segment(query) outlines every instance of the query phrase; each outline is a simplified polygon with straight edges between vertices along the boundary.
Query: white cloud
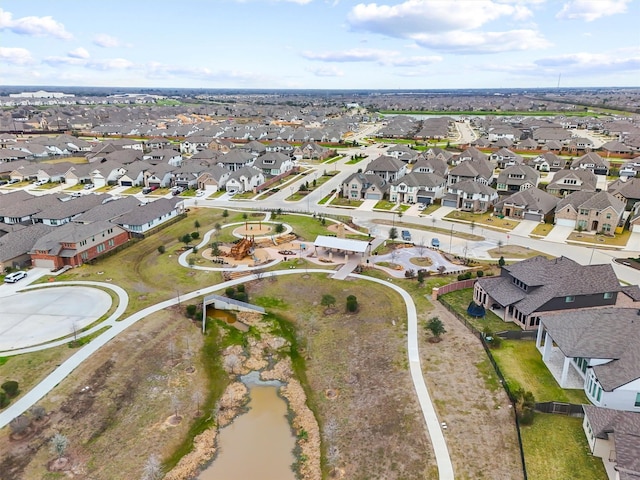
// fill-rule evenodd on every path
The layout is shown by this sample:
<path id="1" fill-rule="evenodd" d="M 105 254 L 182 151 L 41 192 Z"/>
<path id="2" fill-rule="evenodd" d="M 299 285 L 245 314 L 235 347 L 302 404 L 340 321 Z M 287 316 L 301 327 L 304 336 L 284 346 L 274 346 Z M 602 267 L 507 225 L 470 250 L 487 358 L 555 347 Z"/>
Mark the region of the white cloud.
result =
<path id="1" fill-rule="evenodd" d="M 251 83 L 259 84 L 265 81 L 264 75 L 248 72 L 244 72 L 236 70 L 219 70 L 215 71 L 205 67 L 186 67 L 162 64 L 158 62 L 151 62 L 145 66 L 144 72 L 148 78 L 166 80 L 168 77 L 204 80 L 212 82 L 235 82 L 244 84 Z"/>
<path id="2" fill-rule="evenodd" d="M 626 12 L 630 0 L 573 0 L 564 4 L 562 10 L 556 16 L 556 18 L 565 19 L 576 19 L 590 22 L 602 17 L 609 16 Z"/>
<path id="3" fill-rule="evenodd" d="M 340 70 L 334 66 L 324 66 L 320 67 L 310 67 L 306 70 L 317 76 L 322 77 L 340 77 L 344 76 L 344 72 Z"/>
<path id="4" fill-rule="evenodd" d="M 134 63 L 126 59 L 120 58 L 114 58 L 112 59 L 107 59 L 95 60 L 87 62 L 86 66 L 91 69 L 98 70 L 125 70 L 130 69 L 134 67 Z"/>
<path id="5" fill-rule="evenodd" d="M 98 46 L 104 48 L 112 48 L 122 46 L 121 41 L 117 38 L 107 34 L 96 34 L 93 39 L 93 43 Z"/>
<path id="6" fill-rule="evenodd" d="M 88 51 L 84 48 L 80 47 L 77 48 L 67 53 L 68 56 L 73 58 L 86 59 L 90 57 L 90 55 Z"/>
<path id="7" fill-rule="evenodd" d="M 375 62 L 381 65 L 389 65 L 402 67 L 407 66 L 411 66 L 426 65 L 442 61 L 442 57 L 438 56 L 420 56 L 406 57 L 397 51 L 389 50 L 367 49 L 351 49 L 351 50 L 328 52 L 319 53 L 305 52 L 301 55 L 307 59 L 315 61 L 343 63 L 350 62 Z"/>
<path id="8" fill-rule="evenodd" d="M 26 49 L 22 48 L 16 48 L 0 47 L 0 62 L 12 64 L 17 65 L 21 65 L 28 64 L 33 62 L 30 52 Z"/>
<path id="9" fill-rule="evenodd" d="M 306 59 L 328 62 L 359 62 L 380 61 L 387 57 L 397 55 L 398 53 L 394 51 L 370 49 L 352 49 L 343 51 L 318 53 L 306 52 L 302 54 Z"/>
<path id="10" fill-rule="evenodd" d="M 566 71 L 574 73 L 588 71 L 596 72 L 631 71 L 640 71 L 640 49 L 633 52 L 617 52 L 602 54 L 604 53 L 595 53 L 581 52 L 539 59 L 534 62 L 537 66 L 548 68 L 553 68 L 564 73 Z"/>
<path id="11" fill-rule="evenodd" d="M 459 30 L 462 24 L 465 30 L 477 29 L 490 22 L 506 16 L 520 21 L 528 18 L 533 14 L 529 9 L 521 5 L 504 4 L 489 0 L 463 0 L 453 3 L 437 0 L 406 0 L 405 2 L 392 6 L 373 4 L 357 4 L 348 15 L 348 21 L 353 30 L 362 30 L 397 37 L 410 37 L 415 34 L 428 32 L 432 33 Z"/>
<path id="12" fill-rule="evenodd" d="M 415 35 L 414 40 L 420 46 L 433 49 L 462 53 L 493 53 L 546 48 L 551 44 L 535 30 L 512 30 L 504 32 L 476 32 L 454 31 L 436 35 L 432 34 L 425 34 Z"/>
<path id="13" fill-rule="evenodd" d="M 418 46 L 438 50 L 465 53 L 490 53 L 544 48 L 550 45 L 540 32 L 531 28 L 500 31 L 484 31 L 490 22 L 501 23 L 515 22 L 519 24 L 531 18 L 534 13 L 525 5 L 539 2 L 539 0 L 528 1 L 522 0 L 501 1 L 487 0 L 463 0 L 453 3 L 436 0 L 405 0 L 404 2 L 393 6 L 373 4 L 358 4 L 349 12 L 348 21 L 351 29 L 370 32 L 397 38 L 405 38 L 413 40 Z"/>
<path id="14" fill-rule="evenodd" d="M 32 16 L 22 17 L 14 20 L 12 13 L 0 9 L 0 30 L 7 30 L 20 35 L 43 36 L 52 36 L 58 38 L 67 40 L 74 37 L 68 32 L 67 32 L 63 24 L 55 20 L 50 16 L 40 17 Z"/>

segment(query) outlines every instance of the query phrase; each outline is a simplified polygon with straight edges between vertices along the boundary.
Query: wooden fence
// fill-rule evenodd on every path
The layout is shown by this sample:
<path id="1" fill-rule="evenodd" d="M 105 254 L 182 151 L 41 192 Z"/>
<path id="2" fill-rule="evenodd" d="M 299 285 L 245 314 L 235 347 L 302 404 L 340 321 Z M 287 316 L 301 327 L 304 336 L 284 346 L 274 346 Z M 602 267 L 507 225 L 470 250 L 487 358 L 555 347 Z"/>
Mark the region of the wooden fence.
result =
<path id="1" fill-rule="evenodd" d="M 550 402 L 535 403 L 535 410 L 542 413 L 558 414 L 582 418 L 584 417 L 584 411 L 582 405 L 573 404 L 567 403 L 555 402 Z"/>

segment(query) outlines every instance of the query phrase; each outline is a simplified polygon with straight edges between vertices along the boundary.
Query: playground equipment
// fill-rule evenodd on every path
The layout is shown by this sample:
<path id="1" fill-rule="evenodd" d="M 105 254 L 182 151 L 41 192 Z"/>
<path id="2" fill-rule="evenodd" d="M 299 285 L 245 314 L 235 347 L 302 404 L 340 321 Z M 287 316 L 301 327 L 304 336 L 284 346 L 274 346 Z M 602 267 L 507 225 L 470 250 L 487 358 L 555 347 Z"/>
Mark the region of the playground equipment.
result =
<path id="1" fill-rule="evenodd" d="M 243 238 L 232 247 L 228 255 L 236 260 L 242 260 L 251 253 L 253 248 L 255 245 L 254 237 L 247 236 Z"/>

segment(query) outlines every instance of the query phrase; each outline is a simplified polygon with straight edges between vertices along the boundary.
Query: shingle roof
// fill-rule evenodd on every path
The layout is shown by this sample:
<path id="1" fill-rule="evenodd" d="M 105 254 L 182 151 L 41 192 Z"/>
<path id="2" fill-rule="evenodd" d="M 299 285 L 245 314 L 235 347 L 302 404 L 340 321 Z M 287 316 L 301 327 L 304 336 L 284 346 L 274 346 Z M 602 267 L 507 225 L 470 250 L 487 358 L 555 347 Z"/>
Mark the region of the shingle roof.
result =
<path id="1" fill-rule="evenodd" d="M 583 405 L 583 409 L 593 432 L 597 438 L 614 440 L 616 455 L 616 470 L 618 471 L 620 480 L 638 480 L 640 476 L 640 413 L 636 412 L 623 411 L 589 405 Z"/>
<path id="2" fill-rule="evenodd" d="M 0 262 L 4 262 L 25 254 L 29 252 L 39 238 L 48 233 L 57 227 L 50 226 L 39 223 L 26 226 L 22 228 L 13 230 L 0 238 Z"/>
<path id="3" fill-rule="evenodd" d="M 113 223 L 120 225 L 144 225 L 170 212 L 175 209 L 177 204 L 184 200 L 175 197 L 170 199 L 162 198 L 139 206 L 120 216 L 113 220 Z"/>
<path id="4" fill-rule="evenodd" d="M 553 298 L 569 296 L 594 294 L 620 291 L 620 284 L 610 264 L 594 265 L 583 266 L 572 260 L 565 257 L 553 259 L 548 259 L 542 256 L 537 256 L 502 268 L 511 276 L 526 284 L 530 289 L 526 292 L 514 285 L 510 287 L 512 279 L 507 276 L 484 278 L 478 280 L 479 285 L 492 297 L 502 305 L 515 305 L 524 315 L 529 315 L 535 312 Z"/>
<path id="5" fill-rule="evenodd" d="M 552 195 L 535 187 L 520 191 L 515 193 L 501 200 L 496 204 L 496 208 L 503 208 L 505 204 L 509 204 L 522 206 L 531 211 L 540 211 L 545 214 L 551 212 L 556 206 L 560 199 Z"/>

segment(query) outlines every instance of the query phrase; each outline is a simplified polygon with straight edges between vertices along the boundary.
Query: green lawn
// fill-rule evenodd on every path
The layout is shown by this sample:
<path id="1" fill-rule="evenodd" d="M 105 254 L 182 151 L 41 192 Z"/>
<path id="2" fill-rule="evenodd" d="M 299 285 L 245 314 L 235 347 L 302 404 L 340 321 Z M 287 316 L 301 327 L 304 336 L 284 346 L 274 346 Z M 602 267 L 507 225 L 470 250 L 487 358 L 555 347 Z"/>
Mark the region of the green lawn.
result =
<path id="1" fill-rule="evenodd" d="M 506 218 L 500 218 L 496 216 L 493 216 L 489 213 L 475 213 L 459 211 L 456 210 L 443 217 L 451 221 L 466 222 L 473 222 L 478 225 L 488 228 L 495 228 L 511 230 L 517 226 L 520 222 Z"/>
<path id="2" fill-rule="evenodd" d="M 331 203 L 331 205 L 338 206 L 343 206 L 355 208 L 359 207 L 363 202 L 362 200 L 352 199 L 340 197 L 336 197 Z"/>
<path id="3" fill-rule="evenodd" d="M 553 229 L 554 225 L 552 224 L 545 223 L 541 223 L 535 227 L 531 233 L 530 236 L 546 237 L 551 230 Z"/>
<path id="4" fill-rule="evenodd" d="M 578 404 L 589 403 L 583 390 L 572 390 L 562 389 L 545 366 L 533 340 L 504 340 L 501 347 L 492 351 L 494 357 L 512 391 L 522 388 L 532 392 L 537 402 L 557 401 Z"/>
<path id="5" fill-rule="evenodd" d="M 571 233 L 567 239 L 568 242 L 580 242 L 593 244 L 595 246 L 625 246 L 629 239 L 631 233 L 629 230 L 625 230 L 620 234 L 616 234 L 615 236 L 597 235 L 582 233 L 575 231 Z"/>
<path id="6" fill-rule="evenodd" d="M 560 415 L 536 413 L 533 425 L 520 427 L 525 456 L 525 463 L 529 480 L 555 480 L 560 479 L 583 480 L 606 480 L 607 476 L 601 459 L 590 454 L 586 438 L 582 426 L 582 419 Z"/>
<path id="7" fill-rule="evenodd" d="M 351 165 L 356 164 L 364 160 L 369 157 L 366 155 L 355 155 L 350 160 L 346 162 L 347 165 Z"/>
<path id="8" fill-rule="evenodd" d="M 508 330 L 518 331 L 521 328 L 511 322 L 505 322 L 497 315 L 491 311 L 487 311 L 485 318 L 478 318 L 472 317 L 466 313 L 467 308 L 473 299 L 473 288 L 468 288 L 446 294 L 439 297 L 443 302 L 450 305 L 478 330 L 482 332 L 486 327 L 492 332 L 498 332 Z"/>
<path id="9" fill-rule="evenodd" d="M 384 210 L 391 210 L 397 206 L 397 203 L 388 201 L 389 200 L 381 200 L 377 202 L 373 208 L 375 209 Z"/>

